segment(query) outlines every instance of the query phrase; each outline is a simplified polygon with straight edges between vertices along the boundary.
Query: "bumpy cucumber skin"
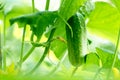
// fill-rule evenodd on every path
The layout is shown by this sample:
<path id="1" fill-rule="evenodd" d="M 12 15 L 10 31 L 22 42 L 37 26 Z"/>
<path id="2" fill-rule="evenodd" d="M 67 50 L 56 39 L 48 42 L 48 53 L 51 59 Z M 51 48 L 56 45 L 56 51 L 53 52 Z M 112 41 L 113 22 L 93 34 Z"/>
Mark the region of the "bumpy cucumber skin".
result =
<path id="1" fill-rule="evenodd" d="M 87 47 L 87 41 L 86 30 L 84 17 L 81 15 L 83 14 L 77 13 L 69 19 L 68 22 L 72 29 L 73 35 L 72 34 L 70 29 L 67 25 L 66 28 L 66 36 L 67 40 L 68 52 L 69 59 L 72 65 L 76 67 L 79 67 L 84 61 L 84 56 L 86 55 Z"/>

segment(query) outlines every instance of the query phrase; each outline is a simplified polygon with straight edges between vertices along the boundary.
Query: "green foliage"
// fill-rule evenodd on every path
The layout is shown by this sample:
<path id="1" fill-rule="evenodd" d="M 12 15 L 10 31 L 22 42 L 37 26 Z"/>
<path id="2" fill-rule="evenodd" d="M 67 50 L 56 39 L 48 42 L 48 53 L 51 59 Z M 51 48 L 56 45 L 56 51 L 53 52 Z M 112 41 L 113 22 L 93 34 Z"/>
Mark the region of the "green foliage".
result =
<path id="1" fill-rule="evenodd" d="M 33 33 L 33 34 L 37 36 L 37 38 L 40 38 L 42 35 L 44 31 L 45 33 L 46 28 L 50 25 L 53 25 L 54 21 L 57 16 L 57 13 L 55 12 L 43 11 L 45 12 L 39 12 L 27 15 L 25 15 L 15 18 L 11 19 L 10 22 L 12 24 L 16 22 L 18 23 L 19 27 L 25 27 L 27 24 L 30 25 L 31 29 Z"/>
<path id="2" fill-rule="evenodd" d="M 65 26 L 65 22 L 67 22 L 67 21 L 70 17 L 76 13 L 76 11 L 78 11 L 80 6 L 86 1 L 84 0 L 73 0 L 75 1 L 71 0 L 62 0 L 61 3 L 60 9 L 58 11 L 58 16 L 59 16 L 56 20 L 54 24 L 55 27 L 57 27 L 56 31 L 54 35 L 54 37 L 59 37 L 59 36 L 63 38 L 64 40 L 65 38 L 65 29 L 64 31 Z M 64 53 L 66 50 L 66 45 L 65 44 L 60 42 L 61 41 L 56 41 L 52 42 L 51 48 L 55 53 L 58 58 L 60 58 L 62 54 L 60 53 Z M 59 43 L 59 46 L 55 46 L 55 45 Z"/>
<path id="3" fill-rule="evenodd" d="M 35 6 L 33 3 L 34 7 L 30 6 L 29 2 L 24 0 L 0 0 L 0 30 L 4 28 L 5 34 L 1 33 L 0 32 L 0 37 L 2 45 L 1 49 L 3 54 L 6 54 L 7 66 L 5 72 L 1 67 L 0 72 L 0 79 L 5 80 L 10 80 L 8 79 L 17 80 L 22 80 L 23 78 L 26 80 L 40 80 L 38 79 L 46 80 L 50 79 L 51 80 L 100 80 L 106 80 L 106 76 L 110 77 L 111 79 L 112 80 L 119 80 L 120 76 L 120 65 L 119 50 L 117 50 L 118 45 L 119 47 L 119 42 L 115 45 L 117 39 L 118 31 L 120 24 L 120 15 L 119 10 L 120 12 L 120 5 L 119 7 L 120 1 L 118 0 L 111 0 L 111 3 L 105 2 L 100 1 L 100 2 L 96 1 L 95 4 L 89 0 L 61 0 L 60 8 L 56 11 L 39 11 L 35 9 L 36 13 L 32 13 L 32 11 L 34 11 Z M 73 49 L 76 54 L 77 54 L 78 47 L 82 45 L 85 47 L 84 49 L 86 48 L 90 48 L 90 50 L 86 50 L 88 54 L 84 53 L 82 54 L 85 54 L 84 59 L 84 64 L 81 65 L 75 73 L 74 72 L 74 68 L 71 64 L 67 56 L 67 44 L 70 45 L 70 43 L 66 40 L 67 36 L 71 37 L 71 43 L 73 43 L 71 48 L 68 52 Z M 90 43 L 85 46 L 83 44 L 88 42 L 82 40 L 78 41 L 79 40 L 73 37 L 81 34 L 80 33 L 79 30 L 77 33 L 78 28 L 74 27 L 77 26 L 81 25 L 82 23 L 84 27 L 85 26 L 87 25 L 87 32 L 88 36 L 92 35 L 93 39 L 89 39 Z M 78 24 L 70 25 L 74 22 L 78 22 L 75 20 L 71 20 L 71 22 L 67 23 L 69 19 L 75 15 L 75 14 L 79 12 L 83 14 L 86 21 L 80 20 L 84 17 L 80 18 L 79 25 Z M 25 28 L 28 28 L 25 33 L 25 39 L 27 37 L 28 39 L 22 42 L 20 37 L 21 33 L 17 34 L 16 28 L 17 26 L 11 24 L 17 23 L 19 28 L 23 31 L 23 27 L 28 26 Z M 45 42 L 45 45 L 41 43 L 39 44 L 45 46 L 41 47 L 39 45 L 37 49 L 36 46 L 30 44 L 31 41 L 29 40 L 32 37 L 33 42 L 35 39 L 34 34 L 37 38 L 42 40 L 34 43 Z M 20 45 L 24 42 L 23 49 L 23 58 L 21 70 L 19 68 L 19 63 L 18 63 L 20 56 L 20 50 L 21 46 Z M 98 42 L 99 39 L 94 38 L 93 35 L 94 34 L 99 38 L 103 38 L 109 42 L 99 41 Z M 114 69 L 112 68 L 116 68 L 117 72 L 111 72 L 112 74 L 111 75 L 109 70 Z M 66 37 L 66 26 L 67 24 L 70 33 L 69 34 L 68 32 Z M 73 54 L 72 55 L 77 57 L 75 59 L 82 55 L 77 55 Z M 6 40 L 6 45 L 3 45 L 4 39 Z M 47 6 L 47 10 L 49 7 L 49 1 L 46 6 Z M 78 64 L 79 63 L 73 61 L 72 63 L 74 64 Z M 10 20 L 11 27 L 9 27 L 9 22 Z M 87 36 L 83 34 L 81 36 L 85 37 Z M 81 49 L 79 49 L 80 52 L 84 51 Z M 4 16 L 7 19 L 3 20 Z M 78 42 L 83 42 L 82 41 L 84 42 L 80 45 L 80 43 Z M 33 74 L 28 71 L 34 72 Z M 26 36 L 29 32 L 29 36 Z M 115 61 L 115 64 L 113 64 L 113 61 Z M 71 76 L 72 72 L 74 75 Z M 7 25 L 5 26 L 3 28 L 3 25 Z M 52 69 L 54 71 L 51 73 Z M 72 38 L 74 38 L 74 40 L 72 40 Z M 73 33 L 74 31 L 76 34 Z M 36 64 L 38 61 L 37 66 Z M 30 27 L 28 27 L 29 24 Z M 15 35 L 16 33 L 17 37 Z M 28 57 L 25 56 L 28 55 Z M 96 50 L 91 50 L 94 49 Z M 116 58 L 115 56 L 116 53 Z M 35 64 L 36 66 L 34 67 Z"/>
<path id="4" fill-rule="evenodd" d="M 99 55 L 98 57 L 97 53 L 89 53 L 86 57 L 86 64 L 92 64 L 100 66 L 99 59 L 100 61 Z M 95 60 L 93 62 L 93 57 Z"/>
<path id="5" fill-rule="evenodd" d="M 113 57 L 113 53 L 109 53 L 102 50 L 98 48 L 96 48 L 96 50 L 101 60 L 103 67 L 108 68 L 110 68 L 112 64 Z"/>
<path id="6" fill-rule="evenodd" d="M 98 35 L 104 38 L 106 38 L 110 40 L 115 43 L 117 39 L 117 36 L 114 36 L 118 34 L 119 25 L 120 23 L 119 24 L 120 20 L 120 15 L 118 10 L 114 7 L 108 3 L 104 2 L 96 2 L 95 4 L 95 8 L 91 13 L 89 17 L 89 21 L 87 25 L 89 32 L 94 33 L 92 34 Z"/>
<path id="7" fill-rule="evenodd" d="M 66 20 L 67 20 L 78 11 L 80 7 L 85 1 L 86 0 L 73 0 L 75 1 L 71 0 L 63 0 L 61 4 L 60 8 L 58 12 L 62 17 L 63 18 Z"/>
<path id="8" fill-rule="evenodd" d="M 110 68 L 112 66 L 112 62 L 114 59 L 114 53 L 111 53 L 106 51 L 99 48 L 96 48 L 97 53 L 101 60 L 103 68 Z M 120 60 L 118 57 L 118 54 L 117 56 L 115 64 L 115 67 L 119 69 L 120 71 L 120 66 L 119 68 L 120 62 L 119 64 Z"/>

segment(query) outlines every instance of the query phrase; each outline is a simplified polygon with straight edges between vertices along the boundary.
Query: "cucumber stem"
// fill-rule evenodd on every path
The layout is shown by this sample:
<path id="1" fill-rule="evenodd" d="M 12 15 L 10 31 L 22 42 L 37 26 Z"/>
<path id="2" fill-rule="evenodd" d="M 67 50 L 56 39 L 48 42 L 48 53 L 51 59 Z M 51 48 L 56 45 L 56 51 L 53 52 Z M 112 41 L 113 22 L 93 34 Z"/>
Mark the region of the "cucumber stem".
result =
<path id="1" fill-rule="evenodd" d="M 75 67 L 73 71 L 72 72 L 71 77 L 73 77 L 76 72 L 78 68 L 79 67 Z"/>

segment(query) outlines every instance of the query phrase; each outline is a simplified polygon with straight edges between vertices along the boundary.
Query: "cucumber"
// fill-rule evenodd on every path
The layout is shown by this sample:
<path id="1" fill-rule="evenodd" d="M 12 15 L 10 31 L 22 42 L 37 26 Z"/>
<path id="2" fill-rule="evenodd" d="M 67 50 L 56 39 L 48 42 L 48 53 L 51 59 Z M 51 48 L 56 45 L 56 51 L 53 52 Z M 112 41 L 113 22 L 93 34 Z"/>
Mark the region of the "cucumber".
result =
<path id="1" fill-rule="evenodd" d="M 67 42 L 68 50 L 68 54 L 69 60 L 73 66 L 78 67 L 84 62 L 84 56 L 85 56 L 87 52 L 86 53 L 87 49 L 87 38 L 86 31 L 85 20 L 82 14 L 77 12 L 76 14 L 71 17 L 68 21 L 68 22 L 71 27 L 73 35 L 72 36 L 71 31 L 69 27 L 67 25 L 66 28 L 66 34 Z"/>

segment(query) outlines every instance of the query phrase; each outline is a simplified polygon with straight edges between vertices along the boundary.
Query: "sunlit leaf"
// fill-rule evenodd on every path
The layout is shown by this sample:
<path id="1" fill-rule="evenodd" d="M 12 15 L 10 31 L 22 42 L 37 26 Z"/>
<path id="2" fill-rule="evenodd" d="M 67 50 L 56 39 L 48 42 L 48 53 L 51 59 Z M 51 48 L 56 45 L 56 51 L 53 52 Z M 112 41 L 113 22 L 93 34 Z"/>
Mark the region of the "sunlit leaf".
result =
<path id="1" fill-rule="evenodd" d="M 99 58 L 97 54 L 95 53 L 89 53 L 88 55 L 87 53 L 86 60 L 86 64 L 92 64 L 99 65 Z M 94 59 L 96 60 L 93 60 Z"/>
<path id="2" fill-rule="evenodd" d="M 92 12 L 89 17 L 89 21 L 87 25 L 89 33 L 90 31 L 91 33 L 96 35 L 110 40 L 115 43 L 117 39 L 118 31 L 120 24 L 120 15 L 118 10 L 114 7 L 108 3 L 104 2 L 96 2 L 95 4 L 95 8 Z"/>
<path id="3" fill-rule="evenodd" d="M 100 66 L 100 61 L 99 56 L 95 53 L 90 53 L 86 55 L 84 68 L 82 69 L 86 69 L 85 70 L 94 72 L 94 71 L 98 70 L 98 69 Z M 93 61 L 93 59 L 94 59 L 94 60 Z M 95 68 L 95 69 L 94 70 L 94 68 Z"/>

